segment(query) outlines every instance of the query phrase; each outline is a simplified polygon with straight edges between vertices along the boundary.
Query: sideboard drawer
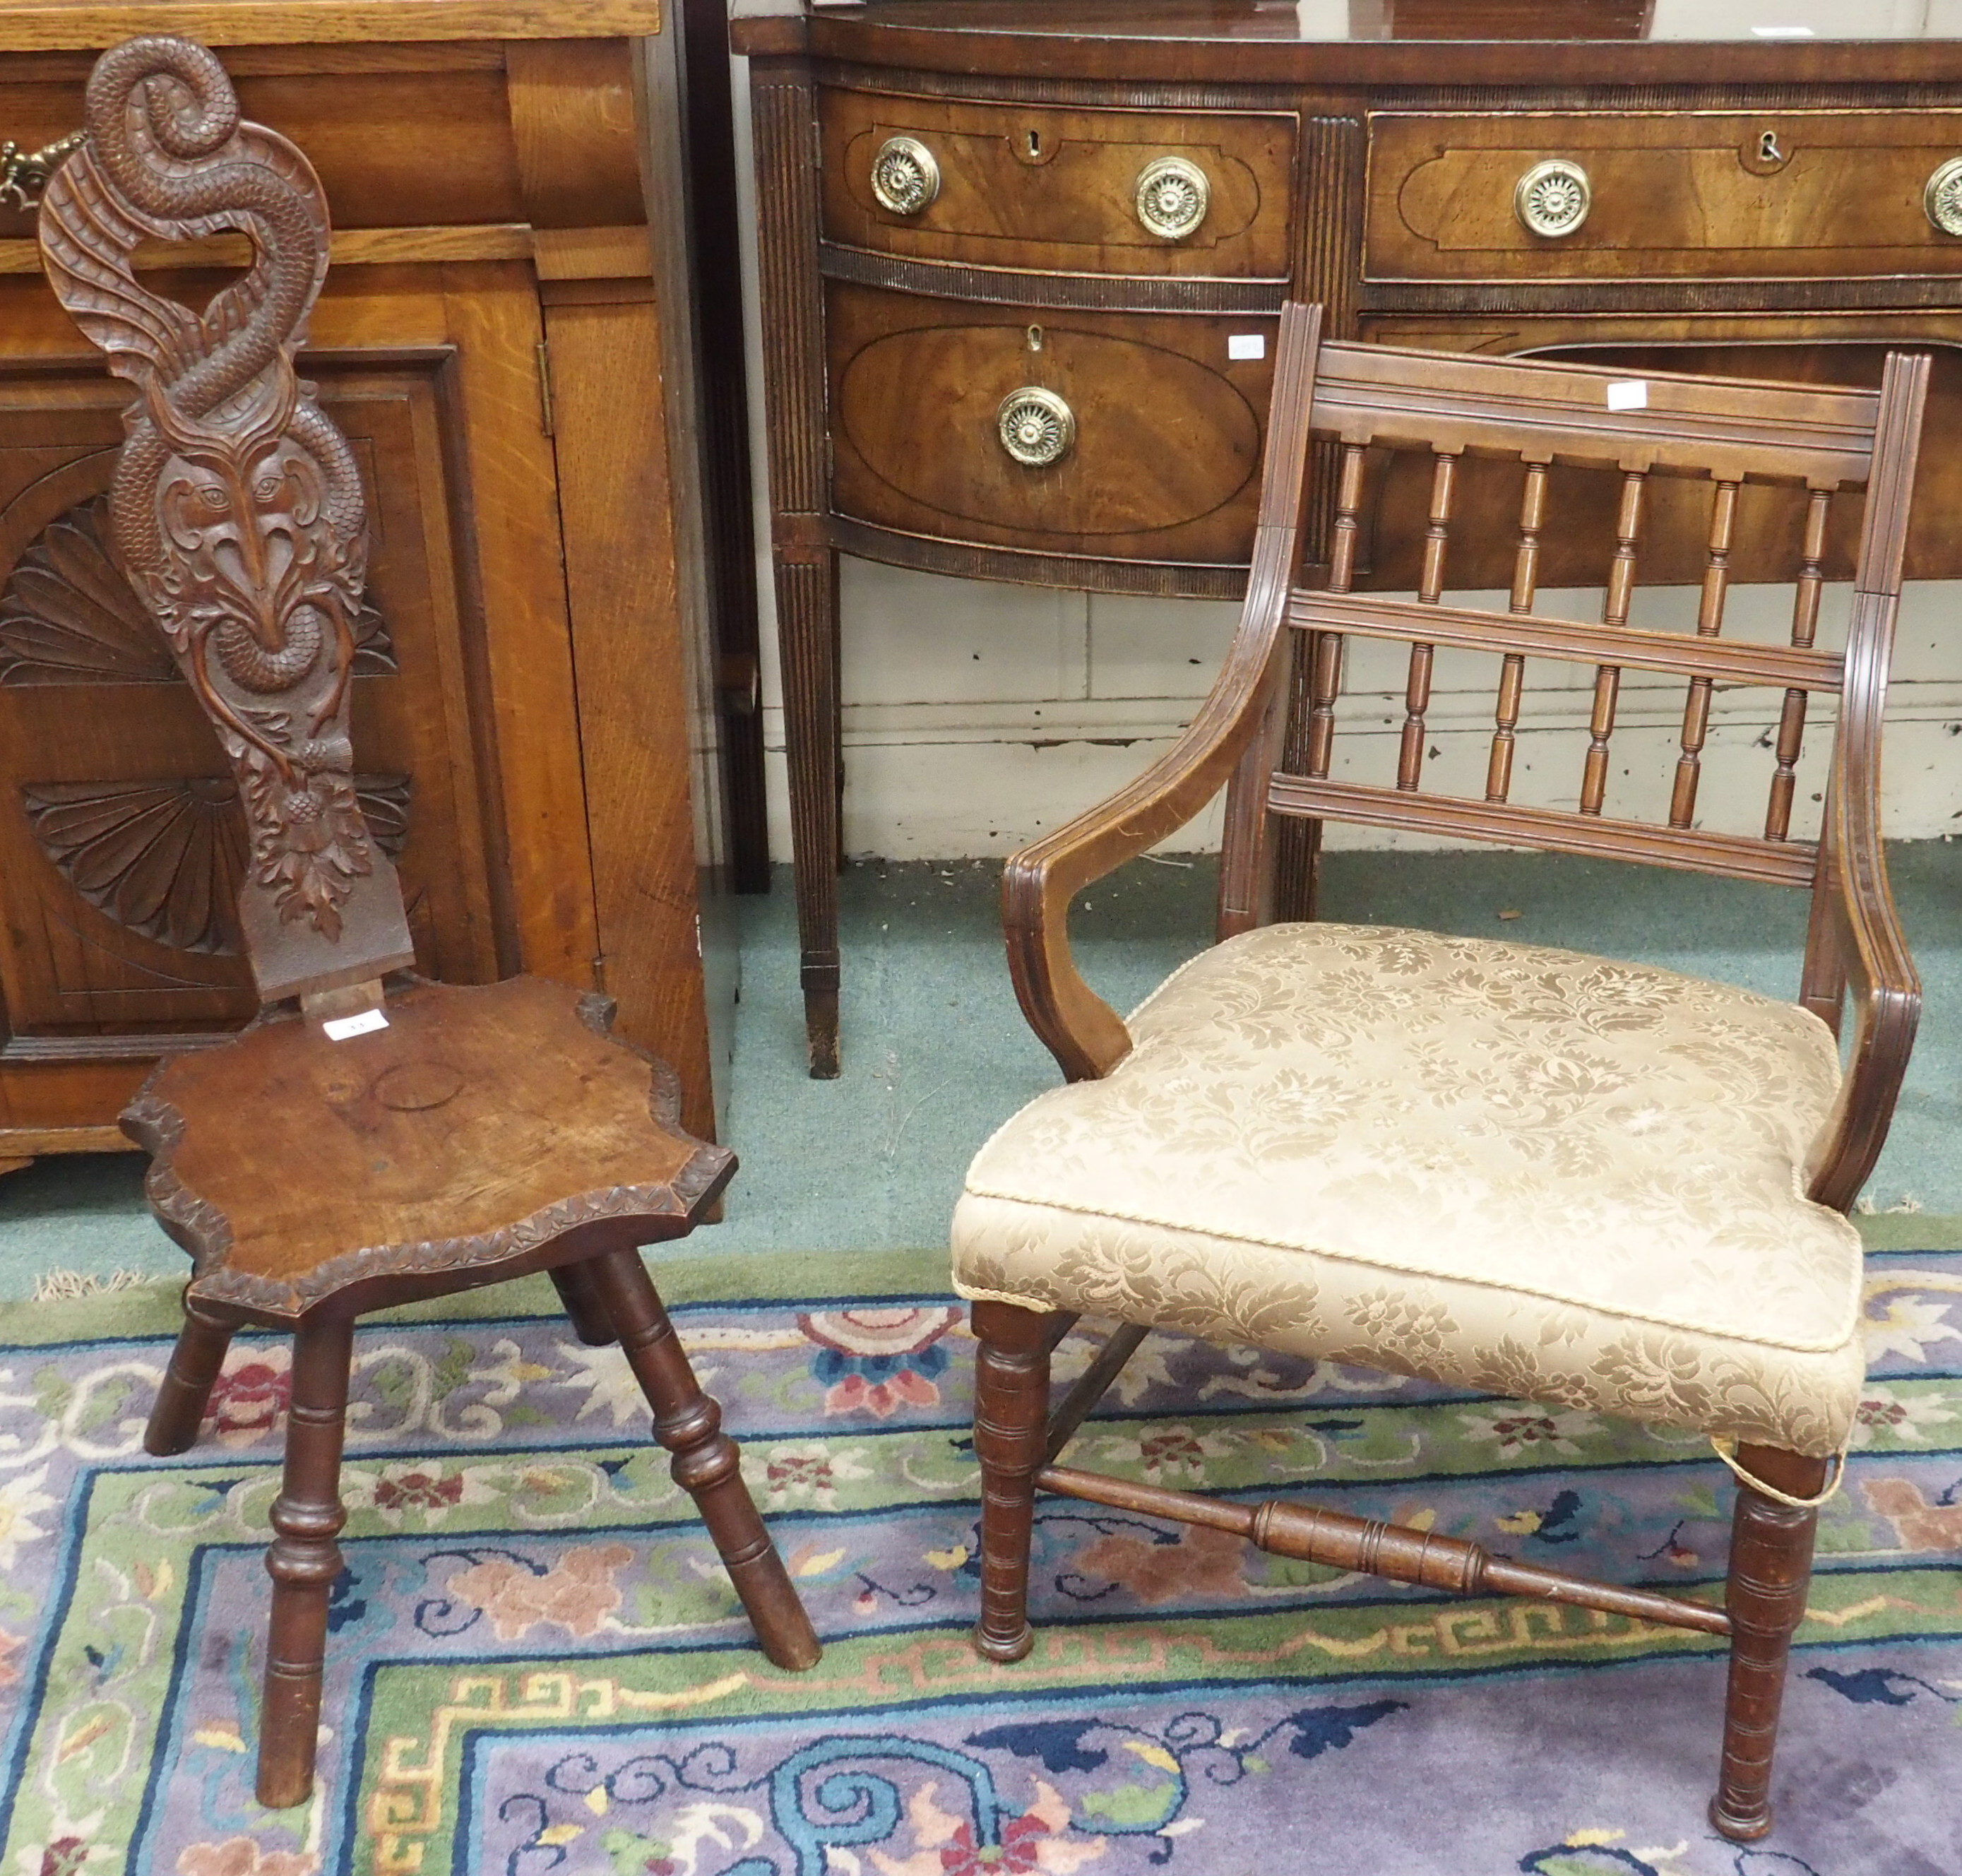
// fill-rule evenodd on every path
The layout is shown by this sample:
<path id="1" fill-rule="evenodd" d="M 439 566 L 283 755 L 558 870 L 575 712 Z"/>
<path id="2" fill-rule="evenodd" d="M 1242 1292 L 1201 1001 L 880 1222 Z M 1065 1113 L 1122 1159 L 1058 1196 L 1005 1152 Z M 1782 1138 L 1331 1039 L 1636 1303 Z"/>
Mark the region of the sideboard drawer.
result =
<path id="1" fill-rule="evenodd" d="M 1121 554 L 1215 563 L 1244 562 L 1254 520 L 1264 414 L 1270 398 L 1277 321 L 1270 318 L 1048 312 L 1038 326 L 994 305 L 939 302 L 835 283 L 826 296 L 835 462 L 833 506 L 839 515 L 906 532 L 969 542 L 1035 545 L 1061 554 Z"/>
<path id="2" fill-rule="evenodd" d="M 1289 219 L 1297 120 L 1291 114 L 1190 111 L 1155 113 L 969 102 L 832 88 L 820 91 L 825 235 L 830 240 L 917 258 L 1006 267 L 1283 279 L 1289 274 Z"/>
<path id="3" fill-rule="evenodd" d="M 1492 280 L 1683 276 L 1807 277 L 1826 273 L 1926 275 L 1962 272 L 1962 163 L 1942 169 L 1962 155 L 1962 113 L 1772 112 L 1765 113 L 1373 113 L 1370 117 L 1364 273 L 1371 280 Z"/>

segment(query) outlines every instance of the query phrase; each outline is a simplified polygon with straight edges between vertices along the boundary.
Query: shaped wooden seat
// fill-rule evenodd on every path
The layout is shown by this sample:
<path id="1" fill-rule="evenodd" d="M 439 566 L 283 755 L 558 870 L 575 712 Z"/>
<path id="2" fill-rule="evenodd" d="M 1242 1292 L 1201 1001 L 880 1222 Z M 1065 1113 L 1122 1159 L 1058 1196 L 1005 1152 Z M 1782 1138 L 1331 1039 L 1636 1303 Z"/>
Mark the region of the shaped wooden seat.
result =
<path id="1" fill-rule="evenodd" d="M 387 1026 L 335 1041 L 294 1010 L 264 1017 L 226 1047 L 183 1056 L 159 1070 L 126 1114 L 125 1125 L 157 1159 L 150 1185 L 161 1219 L 199 1260 L 190 1296 L 296 1316 L 324 1297 L 368 1283 L 398 1297 L 427 1272 L 442 1272 L 448 1289 L 468 1269 L 497 1281 L 542 1242 L 573 1238 L 593 1254 L 684 1233 L 733 1170 L 733 1155 L 679 1131 L 678 1091 L 663 1065 L 607 1036 L 610 1004 L 542 980 L 520 978 L 481 987 L 413 983 L 387 999 Z M 204 1222 L 213 1210 L 226 1221 L 222 1232 Z"/>
<path id="2" fill-rule="evenodd" d="M 1804 1614 L 1817 1510 L 1852 1433 L 1863 1376 L 1859 1235 L 1846 1216 L 1884 1142 L 1917 1021 L 1920 989 L 1888 892 L 1879 807 L 1879 736 L 1929 361 L 1890 355 L 1878 392 L 1660 376 L 1631 383 L 1585 366 L 1447 356 L 1320 340 L 1318 308 L 1283 313 L 1257 546 L 1241 625 L 1214 688 L 1179 743 L 1123 791 L 1009 860 L 1003 885 L 1009 958 L 1022 1008 L 1069 1080 L 1023 1109 L 976 1155 L 952 1224 L 955 1287 L 975 1305 L 984 1654 L 1010 1660 L 1027 1651 L 1031 1523 L 1039 1489 L 1237 1533 L 1277 1555 L 1459 1593 L 1523 1595 L 1727 1637 L 1731 1655 L 1715 1829 L 1742 1840 L 1769 1830 L 1772 1759 L 1791 1638 Z M 1235 1504 L 1055 1462 L 1152 1327 L 1707 1433 L 1739 1473 L 1724 1606 L 1518 1563 L 1465 1539 L 1300 1504 Z M 1270 922 L 1284 839 L 1309 906 L 1325 818 L 1786 884 L 1810 891 L 1813 912 L 1795 1005 L 1645 967 L 1505 941 L 1360 925 Z M 1066 916 L 1075 894 L 1190 820 L 1228 786 L 1216 947 L 1182 968 L 1125 1023 L 1093 993 L 1071 959 Z M 1618 478 L 1599 622 L 1535 610 L 1552 471 L 1574 468 Z M 1513 756 L 1529 660 L 1590 672 L 1593 708 L 1571 807 L 1513 801 Z M 1692 634 L 1629 624 L 1649 484 L 1663 476 L 1709 507 L 1708 551 Z M 1799 521 L 1789 642 L 1769 645 L 1721 636 L 1739 514 L 1782 486 Z M 1414 600 L 1353 593 L 1371 452 L 1427 456 L 1433 491 Z M 1519 478 L 1514 583 L 1504 612 L 1444 599 L 1460 470 L 1497 461 Z M 1611 741 L 1625 672 L 1683 682 L 1664 820 L 1611 813 Z M 1444 792 L 1430 781 L 1431 683 L 1439 647 L 1491 656 L 1497 682 L 1482 797 Z M 1706 826 L 1702 755 L 1716 685 L 1769 691 L 1761 833 Z M 1341 730 L 1346 639 L 1394 643 L 1408 660 L 1394 769 L 1374 779 Z M 1817 643 L 1833 497 L 1865 492 L 1844 652 Z M 1819 692 L 1839 704 L 1818 838 L 1791 826 L 1808 703 Z M 1049 1353 L 1080 1312 L 1121 1324 L 1067 1399 L 1048 1411 Z M 1337 467 L 1328 566 L 1306 554 L 1310 451 L 1333 444 Z M 1308 706 L 1305 745 L 1281 765 L 1291 686 Z M 1380 695 L 1354 706 L 1366 727 L 1386 723 Z"/>
<path id="3" fill-rule="evenodd" d="M 348 721 L 367 510 L 352 452 L 295 374 L 293 358 L 327 270 L 328 232 L 321 188 L 302 153 L 276 133 L 241 121 L 229 81 L 210 53 L 181 39 L 132 40 L 99 60 L 86 93 L 86 140 L 49 184 L 39 220 L 43 260 L 56 293 L 117 373 L 138 385 L 110 501 L 114 550 L 227 753 L 247 820 L 251 853 L 238 908 L 263 1012 L 240 1037 L 160 1066 L 123 1116 L 124 1130 L 155 1155 L 148 1188 L 159 1222 L 193 1258 L 184 1328 L 148 1425 L 149 1450 L 172 1454 L 193 1443 L 231 1335 L 248 1322 L 292 1328 L 296 1340 L 284 1466 L 267 1565 L 273 1580 L 257 1791 L 269 1807 L 299 1804 L 312 1791 L 330 1589 L 340 1570 L 339 1474 L 355 1318 L 363 1310 L 548 1270 L 583 1340 L 619 1342 L 769 1656 L 788 1669 L 816 1661 L 817 1640 L 741 1480 L 737 1449 L 688 1366 L 637 1248 L 689 1232 L 733 1171 L 734 1155 L 681 1131 L 673 1075 L 644 1053 L 608 1037 L 608 999 L 535 978 L 455 987 L 419 980 L 395 870 L 371 838 L 355 792 Z M 193 239 L 225 229 L 251 237 L 255 264 L 198 313 L 152 292 L 132 269 L 139 241 Z"/>

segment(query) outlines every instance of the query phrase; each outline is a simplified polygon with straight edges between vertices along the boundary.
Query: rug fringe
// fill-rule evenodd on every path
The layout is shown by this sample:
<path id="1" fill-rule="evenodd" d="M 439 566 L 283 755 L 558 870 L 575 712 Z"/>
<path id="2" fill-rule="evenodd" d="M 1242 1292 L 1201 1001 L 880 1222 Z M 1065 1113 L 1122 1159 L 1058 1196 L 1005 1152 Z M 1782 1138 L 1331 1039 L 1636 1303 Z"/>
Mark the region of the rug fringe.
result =
<path id="1" fill-rule="evenodd" d="M 58 1267 L 40 1272 L 36 1277 L 32 1296 L 34 1302 L 63 1301 L 133 1289 L 156 1280 L 132 1269 L 118 1268 L 106 1276 Z"/>

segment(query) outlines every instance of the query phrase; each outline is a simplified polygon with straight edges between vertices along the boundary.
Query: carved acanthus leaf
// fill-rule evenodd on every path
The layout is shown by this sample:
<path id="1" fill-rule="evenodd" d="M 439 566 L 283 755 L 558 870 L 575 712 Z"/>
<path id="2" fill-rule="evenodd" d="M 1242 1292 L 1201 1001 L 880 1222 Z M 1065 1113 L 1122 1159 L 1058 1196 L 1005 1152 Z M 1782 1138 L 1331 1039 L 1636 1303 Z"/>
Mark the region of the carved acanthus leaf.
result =
<path id="1" fill-rule="evenodd" d="M 78 504 L 50 523 L 21 555 L 0 596 L 0 686 L 181 682 L 168 646 L 110 555 L 107 495 Z M 371 595 L 365 593 L 353 625 L 356 676 L 393 673 L 398 669 L 388 628 Z"/>
<path id="2" fill-rule="evenodd" d="M 236 904 L 246 863 L 245 831 L 235 782 L 225 776 L 127 782 L 30 783 L 21 787 L 24 806 L 38 845 L 85 899 L 116 922 L 171 948 L 212 955 L 237 955 L 242 948 Z M 360 810 L 375 842 L 391 860 L 398 858 L 407 838 L 411 782 L 407 775 L 386 775 L 353 778 Z"/>

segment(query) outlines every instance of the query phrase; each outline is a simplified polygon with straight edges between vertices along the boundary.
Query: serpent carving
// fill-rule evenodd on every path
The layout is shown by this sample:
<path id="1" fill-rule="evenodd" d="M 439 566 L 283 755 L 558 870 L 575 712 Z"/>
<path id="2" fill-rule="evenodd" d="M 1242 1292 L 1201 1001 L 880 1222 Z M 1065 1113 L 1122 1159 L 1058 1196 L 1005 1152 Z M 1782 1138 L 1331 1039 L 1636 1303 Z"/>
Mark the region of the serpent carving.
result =
<path id="1" fill-rule="evenodd" d="M 352 451 L 296 375 L 293 360 L 327 272 L 328 229 L 324 193 L 306 158 L 278 133 L 241 120 L 230 80 L 212 53 L 184 40 L 155 35 L 126 41 L 97 61 L 85 94 L 85 142 L 55 171 L 43 198 L 38 228 L 45 269 L 62 305 L 140 396 L 124 414 L 126 439 L 109 500 L 112 548 L 219 732 L 239 781 L 251 836 L 250 885 L 269 891 L 281 922 L 305 921 L 326 940 L 337 939 L 352 882 L 374 871 L 374 854 L 353 786 L 349 688 L 366 560 L 366 504 Z M 197 312 L 154 292 L 136 278 L 133 258 L 139 242 L 195 240 L 227 230 L 243 231 L 256 251 L 251 269 Z"/>

